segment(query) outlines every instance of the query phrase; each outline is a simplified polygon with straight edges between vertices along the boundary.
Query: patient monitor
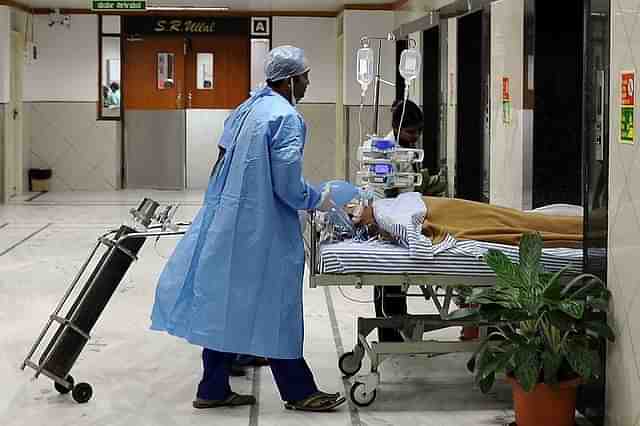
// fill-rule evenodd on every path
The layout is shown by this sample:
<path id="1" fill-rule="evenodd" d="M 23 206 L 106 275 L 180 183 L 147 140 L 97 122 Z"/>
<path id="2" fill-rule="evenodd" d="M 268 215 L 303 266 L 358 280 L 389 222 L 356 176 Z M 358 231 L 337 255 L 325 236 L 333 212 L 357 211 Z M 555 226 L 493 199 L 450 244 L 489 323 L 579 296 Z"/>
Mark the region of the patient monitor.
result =
<path id="1" fill-rule="evenodd" d="M 422 163 L 424 156 L 424 151 L 420 149 L 408 149 L 399 147 L 395 141 L 376 137 L 371 137 L 360 146 L 358 152 L 358 158 L 360 165 L 360 169 L 357 173 L 357 185 L 372 189 L 411 188 L 422 184 L 422 174 L 412 172 L 414 163 Z"/>

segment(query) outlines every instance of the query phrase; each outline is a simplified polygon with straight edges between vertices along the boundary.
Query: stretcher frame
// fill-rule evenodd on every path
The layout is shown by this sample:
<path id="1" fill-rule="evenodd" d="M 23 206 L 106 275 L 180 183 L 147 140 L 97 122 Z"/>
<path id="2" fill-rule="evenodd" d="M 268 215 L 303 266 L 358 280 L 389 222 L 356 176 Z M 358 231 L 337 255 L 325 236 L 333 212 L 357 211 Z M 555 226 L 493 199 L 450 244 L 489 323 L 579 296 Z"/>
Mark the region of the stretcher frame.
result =
<path id="1" fill-rule="evenodd" d="M 380 381 L 379 367 L 386 360 L 395 356 L 405 356 L 420 355 L 431 357 L 453 353 L 471 353 L 478 349 L 488 327 L 494 325 L 474 319 L 469 309 L 453 309 L 452 302 L 456 296 L 454 290 L 461 287 L 481 288 L 494 287 L 497 278 L 490 276 L 423 274 L 410 274 L 351 273 L 347 274 L 323 273 L 321 269 L 320 248 L 320 237 L 322 225 L 318 220 L 315 212 L 310 212 L 307 221 L 307 231 L 304 236 L 306 257 L 309 269 L 309 283 L 311 288 L 326 287 L 354 287 L 359 289 L 372 286 L 401 286 L 403 296 L 418 297 L 433 301 L 438 313 L 427 315 L 407 315 L 379 318 L 371 318 L 357 317 L 357 340 L 353 350 L 345 353 L 339 358 L 339 368 L 346 377 L 351 377 L 360 371 L 365 355 L 369 358 L 371 366 L 369 373 L 357 377 L 350 390 L 351 399 L 356 405 L 365 406 L 372 404 L 376 397 Z M 424 338 L 425 333 L 446 328 L 460 326 L 476 326 L 480 328 L 480 337 L 465 341 L 446 341 Z M 378 327 L 393 328 L 402 335 L 404 342 L 393 343 L 369 341 L 369 335 Z M 409 293 L 409 287 L 419 287 L 420 293 L 415 294 Z"/>

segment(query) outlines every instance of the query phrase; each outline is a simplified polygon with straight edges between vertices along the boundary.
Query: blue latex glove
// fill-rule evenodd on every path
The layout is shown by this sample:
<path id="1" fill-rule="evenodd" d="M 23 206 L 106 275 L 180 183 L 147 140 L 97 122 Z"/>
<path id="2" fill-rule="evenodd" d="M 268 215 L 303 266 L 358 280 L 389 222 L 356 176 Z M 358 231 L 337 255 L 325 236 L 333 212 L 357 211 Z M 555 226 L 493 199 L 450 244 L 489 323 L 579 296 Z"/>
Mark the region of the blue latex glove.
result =
<path id="1" fill-rule="evenodd" d="M 360 193 L 360 189 L 348 182 L 340 180 L 332 180 L 320 184 L 319 192 L 323 193 L 329 186 L 330 196 L 337 207 L 341 207 L 345 205 L 355 198 L 359 197 Z"/>

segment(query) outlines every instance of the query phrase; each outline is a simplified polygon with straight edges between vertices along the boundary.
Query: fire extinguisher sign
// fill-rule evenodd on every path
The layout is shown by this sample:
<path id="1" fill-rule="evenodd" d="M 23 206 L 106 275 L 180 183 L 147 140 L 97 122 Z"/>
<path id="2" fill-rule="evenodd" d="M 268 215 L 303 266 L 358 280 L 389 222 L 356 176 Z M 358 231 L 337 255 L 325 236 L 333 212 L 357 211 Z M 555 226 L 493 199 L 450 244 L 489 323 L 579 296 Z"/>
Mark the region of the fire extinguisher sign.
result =
<path id="1" fill-rule="evenodd" d="M 511 123 L 512 119 L 511 114 L 511 107 L 510 84 L 510 77 L 502 77 L 502 95 L 503 123 L 506 127 Z"/>
<path id="2" fill-rule="evenodd" d="M 630 71 L 622 71 L 620 74 L 621 117 L 620 118 L 620 143 L 629 144 L 634 144 L 635 140 L 635 70 Z"/>

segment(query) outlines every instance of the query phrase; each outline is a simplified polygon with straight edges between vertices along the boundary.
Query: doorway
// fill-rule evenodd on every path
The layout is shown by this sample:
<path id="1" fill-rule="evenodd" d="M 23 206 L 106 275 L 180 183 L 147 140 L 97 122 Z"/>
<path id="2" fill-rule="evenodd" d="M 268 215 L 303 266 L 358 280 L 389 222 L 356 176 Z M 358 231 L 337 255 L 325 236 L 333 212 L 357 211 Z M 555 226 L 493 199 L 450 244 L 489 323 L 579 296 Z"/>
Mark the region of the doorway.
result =
<path id="1" fill-rule="evenodd" d="M 250 42 L 246 35 L 185 34 L 159 35 L 129 36 L 124 41 L 123 94 L 125 140 L 125 185 L 131 188 L 182 189 L 189 187 L 206 185 L 206 180 L 216 156 L 215 137 L 228 113 L 248 97 L 250 84 Z M 195 183 L 190 173 L 204 176 Z M 201 142 L 192 143 L 194 138 Z"/>
<path id="2" fill-rule="evenodd" d="M 441 124 L 440 85 L 441 81 L 440 74 L 440 28 L 437 26 L 423 32 L 423 82 L 422 86 L 423 92 L 423 108 L 425 124 L 423 136 L 423 145 L 425 156 L 423 163 L 423 167 L 427 168 L 431 174 L 438 173 L 441 164 L 440 157 Z"/>
<path id="3" fill-rule="evenodd" d="M 23 66 L 24 37 L 21 33 L 13 31 L 11 37 L 10 99 L 5 111 L 5 132 L 4 137 L 5 143 L 3 156 L 4 160 L 4 202 L 22 193 L 26 176 L 24 169 L 23 151 L 22 96 Z"/>
<path id="4" fill-rule="evenodd" d="M 582 132 L 584 29 L 584 0 L 566 0 L 559 2 L 535 1 L 535 43 L 534 76 L 535 97 L 533 147 L 533 208 L 555 203 L 565 203 L 582 205 Z"/>
<path id="5" fill-rule="evenodd" d="M 489 170 L 487 166 L 488 158 L 485 151 L 485 146 L 488 142 L 485 132 L 485 121 L 488 120 L 487 111 L 488 92 L 484 89 L 488 84 L 489 33 L 488 22 L 491 13 L 487 10 L 483 10 L 458 18 L 457 51 L 458 74 L 457 83 L 456 189 L 456 197 L 475 201 L 488 202 L 488 178 Z"/>

